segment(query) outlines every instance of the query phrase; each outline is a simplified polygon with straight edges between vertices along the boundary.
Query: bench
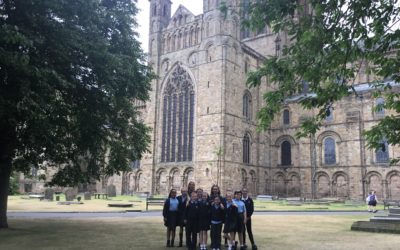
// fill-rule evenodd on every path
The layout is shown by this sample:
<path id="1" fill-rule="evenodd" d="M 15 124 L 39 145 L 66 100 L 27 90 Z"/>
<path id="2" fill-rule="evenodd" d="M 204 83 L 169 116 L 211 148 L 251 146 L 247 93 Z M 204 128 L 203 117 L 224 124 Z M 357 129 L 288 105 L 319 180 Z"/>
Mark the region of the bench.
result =
<path id="1" fill-rule="evenodd" d="M 108 194 L 106 193 L 94 193 L 94 198 L 96 199 L 100 199 L 101 196 L 102 198 L 103 199 L 108 199 Z"/>
<path id="2" fill-rule="evenodd" d="M 159 206 L 163 206 L 166 199 L 167 198 L 147 198 L 146 201 L 146 211 L 148 211 L 149 206 L 154 205 Z"/>
<path id="3" fill-rule="evenodd" d="M 35 199 L 44 200 L 45 196 L 44 194 L 30 194 L 29 197 L 31 200 L 32 198 Z"/>
<path id="4" fill-rule="evenodd" d="M 400 201 L 398 200 L 383 200 L 384 209 L 385 211 L 386 207 L 389 209 L 391 205 L 392 207 L 395 206 L 400 207 Z"/>

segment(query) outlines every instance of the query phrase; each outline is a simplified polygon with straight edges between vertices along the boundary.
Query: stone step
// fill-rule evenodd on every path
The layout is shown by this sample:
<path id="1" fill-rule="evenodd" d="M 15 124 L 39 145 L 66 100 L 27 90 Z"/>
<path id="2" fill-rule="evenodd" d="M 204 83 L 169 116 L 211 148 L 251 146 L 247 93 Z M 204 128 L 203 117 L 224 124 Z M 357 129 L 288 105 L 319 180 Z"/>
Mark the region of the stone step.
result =
<path id="1" fill-rule="evenodd" d="M 389 217 L 396 217 L 400 218 L 400 214 L 388 214 Z"/>
<path id="2" fill-rule="evenodd" d="M 389 208 L 389 213 L 392 214 L 400 214 L 400 207 L 396 208 Z"/>
<path id="3" fill-rule="evenodd" d="M 396 223 L 390 224 L 392 223 L 384 223 L 365 221 L 357 221 L 352 224 L 351 229 L 351 230 L 356 231 L 376 232 L 389 233 L 393 233 L 400 234 L 400 224 Z"/>
<path id="4" fill-rule="evenodd" d="M 371 218 L 370 217 L 370 222 L 388 223 L 398 224 L 400 224 L 400 218 L 394 217 L 380 216 L 376 216 Z"/>

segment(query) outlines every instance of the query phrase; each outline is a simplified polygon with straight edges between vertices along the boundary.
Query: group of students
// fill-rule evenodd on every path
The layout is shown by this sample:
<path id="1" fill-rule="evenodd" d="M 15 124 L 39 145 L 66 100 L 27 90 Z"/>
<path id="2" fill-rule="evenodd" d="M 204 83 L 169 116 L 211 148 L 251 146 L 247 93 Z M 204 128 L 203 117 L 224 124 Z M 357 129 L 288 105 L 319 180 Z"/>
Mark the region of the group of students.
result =
<path id="1" fill-rule="evenodd" d="M 196 191 L 194 182 L 190 182 L 187 189 L 183 188 L 181 191 L 181 195 L 177 196 L 177 190 L 171 189 L 169 195 L 164 204 L 163 212 L 164 224 L 167 228 L 167 247 L 174 247 L 176 227 L 180 227 L 179 236 L 179 247 L 183 247 L 183 231 L 185 228 L 186 236 L 186 247 L 190 250 L 196 250 L 198 245 L 201 250 L 207 249 L 208 230 L 210 233 L 212 250 L 221 250 L 222 232 L 225 239 L 225 245 L 229 250 L 238 249 L 238 242 L 240 245 L 240 250 L 246 249 L 246 228 L 252 245 L 253 250 L 257 249 L 252 232 L 251 221 L 251 217 L 254 211 L 254 206 L 253 201 L 247 194 L 247 189 L 243 189 L 238 191 L 227 190 L 225 197 L 220 196 L 220 188 L 216 185 L 212 185 L 210 196 L 199 187 Z M 236 232 L 238 234 L 239 242 L 235 241 Z"/>

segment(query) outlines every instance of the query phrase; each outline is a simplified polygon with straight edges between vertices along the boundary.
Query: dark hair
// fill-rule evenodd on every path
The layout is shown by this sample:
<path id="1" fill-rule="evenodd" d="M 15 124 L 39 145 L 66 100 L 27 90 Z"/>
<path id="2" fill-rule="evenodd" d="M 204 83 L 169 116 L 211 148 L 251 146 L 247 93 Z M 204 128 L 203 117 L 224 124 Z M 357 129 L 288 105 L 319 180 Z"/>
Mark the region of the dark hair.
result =
<path id="1" fill-rule="evenodd" d="M 239 193 L 242 194 L 242 191 L 238 190 L 234 192 L 234 195 L 239 194 Z"/>
<path id="2" fill-rule="evenodd" d="M 174 189 L 171 189 L 169 193 L 168 198 L 171 198 L 171 195 L 173 191 L 177 192 L 176 189 L 172 188 Z"/>
<path id="3" fill-rule="evenodd" d="M 215 185 L 212 185 L 210 192 L 210 196 L 213 197 L 214 197 L 214 195 L 213 191 L 214 187 L 217 187 L 218 189 L 217 196 L 220 196 L 220 189 L 218 185 L 217 184 L 213 184 Z"/>

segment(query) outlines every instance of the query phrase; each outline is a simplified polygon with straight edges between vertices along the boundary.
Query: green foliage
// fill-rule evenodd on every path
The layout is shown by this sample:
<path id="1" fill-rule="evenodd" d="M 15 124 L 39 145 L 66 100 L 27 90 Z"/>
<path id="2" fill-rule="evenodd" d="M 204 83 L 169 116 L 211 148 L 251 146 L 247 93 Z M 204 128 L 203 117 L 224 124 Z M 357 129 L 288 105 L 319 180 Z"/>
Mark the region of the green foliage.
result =
<path id="1" fill-rule="evenodd" d="M 19 194 L 19 187 L 18 180 L 15 176 L 11 176 L 10 178 L 9 191 L 9 195 L 14 195 Z"/>
<path id="2" fill-rule="evenodd" d="M 272 56 L 267 59 L 262 67 L 251 73 L 248 79 L 248 86 L 257 86 L 266 81 L 272 90 L 264 94 L 265 105 L 259 113 L 260 126 L 263 130 L 269 126 L 275 115 L 279 113 L 285 99 L 302 93 L 303 85 L 307 83 L 311 94 L 304 95 L 300 103 L 305 109 L 320 110 L 316 116 L 302 124 L 297 136 L 306 136 L 316 133 L 321 123 L 328 115 L 330 109 L 334 103 L 349 95 L 357 95 L 354 90 L 355 80 L 360 72 L 361 67 L 367 65 L 367 72 L 376 77 L 372 82 L 375 87 L 376 95 L 385 95 L 385 103 L 382 108 L 396 110 L 396 115 L 387 117 L 371 130 L 365 133 L 369 147 L 377 147 L 384 136 L 391 145 L 400 145 L 400 118 L 398 114 L 400 110 L 399 94 L 387 85 L 382 85 L 382 79 L 390 79 L 396 82 L 400 82 L 400 2 L 391 0 L 376 1 L 372 0 L 311 0 L 307 1 L 287 0 L 259 0 L 252 3 L 249 9 L 249 20 L 243 24 L 257 31 L 267 23 L 277 33 L 289 35 L 281 56 Z"/>
<path id="3" fill-rule="evenodd" d="M 98 179 L 104 174 L 111 175 L 129 169 L 129 162 L 140 158 L 147 149 L 149 141 L 148 128 L 138 118 L 138 112 L 133 105 L 134 100 L 147 101 L 153 75 L 151 70 L 145 63 L 145 56 L 141 49 L 134 29 L 137 25 L 134 17 L 137 13 L 136 1 L 120 0 L 12 0 L 2 0 L 0 5 L 0 131 L 2 138 L 0 145 L 1 159 L 13 159 L 14 170 L 28 172 L 31 165 L 45 167 L 45 162 L 60 167 L 51 184 L 72 185 Z"/>

